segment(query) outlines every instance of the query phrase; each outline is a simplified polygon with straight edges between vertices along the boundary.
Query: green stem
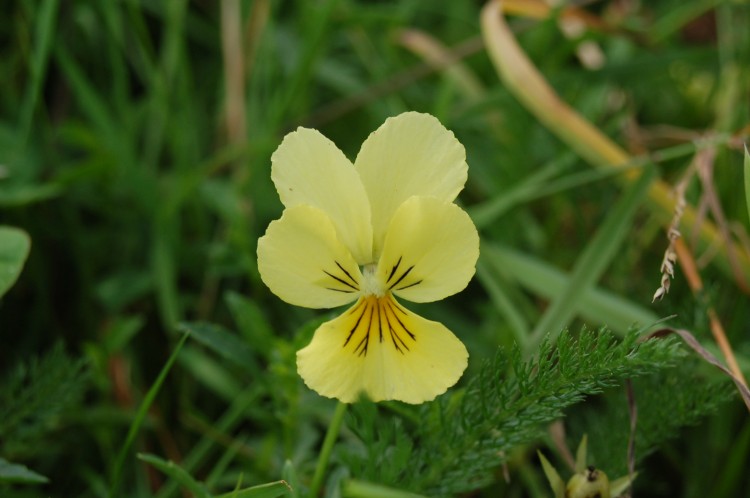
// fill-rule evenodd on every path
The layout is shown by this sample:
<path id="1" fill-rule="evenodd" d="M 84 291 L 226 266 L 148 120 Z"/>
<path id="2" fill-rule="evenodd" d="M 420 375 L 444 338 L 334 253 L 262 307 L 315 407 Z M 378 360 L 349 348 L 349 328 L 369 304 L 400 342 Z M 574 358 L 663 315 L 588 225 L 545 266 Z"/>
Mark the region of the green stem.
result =
<path id="1" fill-rule="evenodd" d="M 326 471 L 332 450 L 339 433 L 347 407 L 347 404 L 339 402 L 336 407 L 326 434 L 317 464 L 310 489 L 310 497 L 315 498 L 318 494 L 322 484 Z"/>

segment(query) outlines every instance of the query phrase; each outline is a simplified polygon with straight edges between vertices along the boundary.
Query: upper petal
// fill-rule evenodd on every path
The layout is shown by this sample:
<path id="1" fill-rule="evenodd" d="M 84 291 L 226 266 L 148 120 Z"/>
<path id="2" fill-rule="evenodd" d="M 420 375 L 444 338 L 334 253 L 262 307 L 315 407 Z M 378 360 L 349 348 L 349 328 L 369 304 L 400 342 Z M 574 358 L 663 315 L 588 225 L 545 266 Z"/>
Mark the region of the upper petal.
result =
<path id="1" fill-rule="evenodd" d="M 372 230 L 369 200 L 359 177 L 352 164 L 336 145 L 316 130 L 299 127 L 295 132 L 287 134 L 272 156 L 272 171 L 271 175 L 282 202 L 287 208 L 303 204 L 310 205 L 325 211 L 336 229 L 340 239 L 349 249 L 359 265 L 372 262 Z"/>
<path id="2" fill-rule="evenodd" d="M 404 200 L 415 195 L 436 197 L 445 201 L 453 201 L 466 183 L 468 166 L 465 161 L 465 149 L 455 137 L 432 115 L 408 112 L 389 119 L 366 139 L 355 161 L 355 166 L 361 178 L 371 203 L 375 256 L 379 254 L 385 232 L 391 217 Z"/>
<path id="3" fill-rule="evenodd" d="M 385 242 L 377 270 L 378 277 L 387 290 L 405 299 L 416 302 L 428 302 L 438 300 L 458 292 L 465 288 L 475 272 L 475 267 L 479 254 L 479 237 L 476 229 L 468 214 L 455 204 L 431 197 L 412 197 L 404 202 L 394 214 L 385 237 Z"/>
<path id="4" fill-rule="evenodd" d="M 456 383 L 467 366 L 468 354 L 462 343 L 442 324 L 427 320 L 405 309 L 390 296 L 380 298 L 370 296 L 362 298 L 341 316 L 320 326 L 309 345 L 297 353 L 298 372 L 306 384 L 321 395 L 338 399 L 344 402 L 355 402 L 363 392 L 374 401 L 397 400 L 409 403 L 420 403 L 431 400 Z"/>
<path id="5" fill-rule="evenodd" d="M 302 205 L 286 208 L 281 218 L 272 222 L 258 242 L 258 268 L 262 279 L 272 292 L 288 303 L 309 308 L 331 308 L 352 302 L 358 294 L 362 275 L 356 262 L 346 246 L 339 241 L 334 225 L 323 211 L 311 206 Z"/>

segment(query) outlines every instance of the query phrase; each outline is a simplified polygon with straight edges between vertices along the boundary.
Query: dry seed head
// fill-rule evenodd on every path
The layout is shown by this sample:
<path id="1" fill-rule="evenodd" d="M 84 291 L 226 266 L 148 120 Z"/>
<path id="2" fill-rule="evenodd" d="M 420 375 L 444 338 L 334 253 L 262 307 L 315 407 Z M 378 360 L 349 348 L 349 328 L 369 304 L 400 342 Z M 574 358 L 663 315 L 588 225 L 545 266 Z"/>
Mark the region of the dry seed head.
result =
<path id="1" fill-rule="evenodd" d="M 666 250 L 660 267 L 661 277 L 660 286 L 653 295 L 652 302 L 662 299 L 669 291 L 672 277 L 674 279 L 674 266 L 677 260 L 677 254 L 675 250 L 675 244 L 677 239 L 681 237 L 681 233 L 679 227 L 686 203 L 685 198 L 685 192 L 688 182 L 695 172 L 695 169 L 692 164 L 687 170 L 677 185 L 675 186 L 674 193 L 676 200 L 673 217 L 667 232 L 669 244 Z"/>

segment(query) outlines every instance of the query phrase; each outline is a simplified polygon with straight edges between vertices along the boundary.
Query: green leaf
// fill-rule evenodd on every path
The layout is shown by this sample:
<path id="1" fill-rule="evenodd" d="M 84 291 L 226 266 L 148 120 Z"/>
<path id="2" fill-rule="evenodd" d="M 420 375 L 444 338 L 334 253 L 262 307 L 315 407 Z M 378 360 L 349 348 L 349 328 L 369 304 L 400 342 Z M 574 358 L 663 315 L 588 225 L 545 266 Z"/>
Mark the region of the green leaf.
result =
<path id="1" fill-rule="evenodd" d="M 0 482 L 10 482 L 32 484 L 41 484 L 49 482 L 48 478 L 29 469 L 23 465 L 9 462 L 1 457 L 0 460 Z"/>
<path id="2" fill-rule="evenodd" d="M 61 186 L 54 184 L 45 184 L 41 185 L 16 185 L 7 188 L 0 192 L 0 206 L 7 207 L 13 207 L 24 206 L 38 202 L 44 201 L 55 197 L 63 192 Z"/>
<path id="3" fill-rule="evenodd" d="M 259 367 L 253 351 L 246 342 L 219 326 L 207 323 L 195 323 L 183 322 L 178 327 L 179 330 L 190 333 L 195 340 L 217 353 L 225 359 L 246 370 L 252 373 L 259 373 Z"/>
<path id="4" fill-rule="evenodd" d="M 29 236 L 23 231 L 16 228 L 5 226 L 0 226 L 0 297 L 2 297 L 15 282 L 19 276 L 30 249 L 31 242 Z"/>
<path id="5" fill-rule="evenodd" d="M 245 339 L 249 343 L 253 344 L 253 349 L 261 353 L 268 353 L 273 346 L 274 334 L 270 325 L 262 309 L 255 301 L 248 299 L 237 293 L 229 291 L 225 295 L 225 301 L 236 324 L 238 331 Z"/>
<path id="6" fill-rule="evenodd" d="M 150 454 L 139 454 L 137 458 L 150 464 L 179 483 L 194 494 L 198 498 L 211 498 L 211 495 L 202 483 L 195 480 L 189 473 L 173 462 L 164 460 L 157 456 Z"/>
<path id="7" fill-rule="evenodd" d="M 292 489 L 287 482 L 282 480 L 234 491 L 217 496 L 216 498 L 274 498 L 286 495 L 290 493 Z"/>
<path id="8" fill-rule="evenodd" d="M 748 211 L 748 215 L 750 216 L 750 154 L 748 150 L 747 146 L 745 146 L 744 167 L 744 175 L 745 193 Z"/>
<path id="9" fill-rule="evenodd" d="M 179 357 L 178 361 L 195 380 L 226 400 L 232 400 L 241 392 L 245 386 L 238 378 L 237 374 L 229 369 L 226 361 L 218 360 L 213 356 L 199 348 L 188 345 L 182 351 Z"/>

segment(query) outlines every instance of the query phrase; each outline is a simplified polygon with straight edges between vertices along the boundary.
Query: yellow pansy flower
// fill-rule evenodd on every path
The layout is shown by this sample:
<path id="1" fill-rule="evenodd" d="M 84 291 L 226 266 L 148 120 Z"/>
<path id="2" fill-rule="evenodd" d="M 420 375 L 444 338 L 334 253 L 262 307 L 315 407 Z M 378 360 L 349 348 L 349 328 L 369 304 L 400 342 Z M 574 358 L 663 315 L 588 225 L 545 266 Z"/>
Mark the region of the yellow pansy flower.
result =
<path id="1" fill-rule="evenodd" d="M 322 395 L 351 403 L 364 393 L 373 401 L 390 400 L 419 403 L 433 399 L 456 383 L 467 366 L 468 354 L 463 344 L 442 324 L 424 319 L 403 307 L 395 297 L 414 302 L 433 302 L 464 290 L 474 273 L 480 247 L 477 231 L 468 215 L 453 202 L 465 184 L 468 169 L 464 147 L 431 115 L 409 112 L 387 120 L 365 140 L 353 165 L 332 142 L 314 129 L 299 128 L 286 136 L 272 157 L 272 178 L 285 209 L 280 219 L 273 221 L 258 242 L 258 266 L 262 279 L 272 292 L 290 304 L 312 308 L 331 308 L 355 302 L 337 318 L 320 325 L 309 345 L 297 353 L 298 371 L 307 386 Z"/>

